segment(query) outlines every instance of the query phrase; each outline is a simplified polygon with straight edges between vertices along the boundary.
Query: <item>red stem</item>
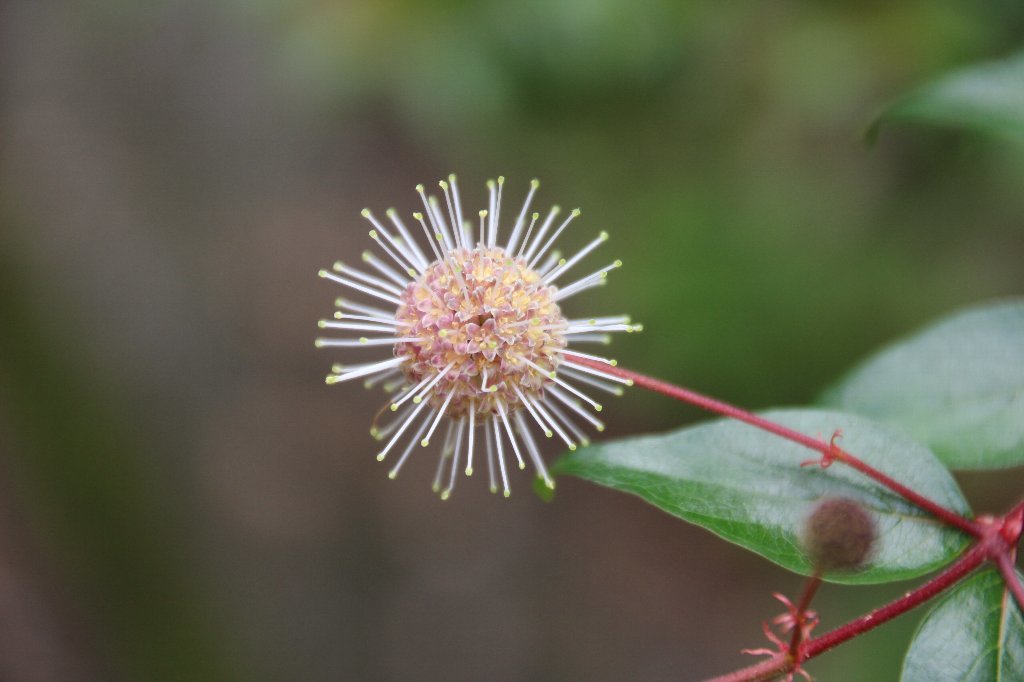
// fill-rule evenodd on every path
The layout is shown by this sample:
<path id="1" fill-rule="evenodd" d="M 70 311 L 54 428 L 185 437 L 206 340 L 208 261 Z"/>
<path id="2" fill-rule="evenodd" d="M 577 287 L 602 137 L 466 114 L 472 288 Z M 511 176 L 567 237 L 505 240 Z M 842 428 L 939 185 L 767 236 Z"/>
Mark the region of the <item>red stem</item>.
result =
<path id="1" fill-rule="evenodd" d="M 821 453 L 824 465 L 834 459 L 851 466 L 949 525 L 976 537 L 981 535 L 980 526 L 973 522 L 910 489 L 831 443 L 821 441 L 732 405 L 676 385 L 622 368 L 601 362 L 573 356 L 573 363 L 587 366 L 596 370 L 630 380 L 636 385 L 697 407 L 738 420 Z"/>
<path id="2" fill-rule="evenodd" d="M 820 573 L 816 573 L 806 581 L 803 592 L 796 608 L 796 621 L 793 634 L 791 640 L 789 650 L 791 656 L 797 657 L 800 649 L 805 632 L 803 625 L 804 614 L 807 612 L 811 602 L 822 582 Z"/>
<path id="3" fill-rule="evenodd" d="M 1001 554 L 996 559 L 997 565 L 1009 590 L 1017 603 L 1019 608 L 1024 612 L 1024 589 L 1018 577 L 1012 557 L 1007 554 Z"/>
<path id="4" fill-rule="evenodd" d="M 818 655 L 856 636 L 864 633 L 910 610 L 955 584 L 980 565 L 986 558 L 990 550 L 984 543 L 977 543 L 957 559 L 953 564 L 923 585 L 900 598 L 829 632 L 807 642 L 802 652 L 805 660 Z"/>
<path id="5" fill-rule="evenodd" d="M 749 682 L 768 679 L 784 672 L 790 671 L 802 662 L 817 656 L 914 608 L 955 584 L 980 565 L 992 549 L 983 542 L 974 545 L 945 570 L 918 588 L 893 601 L 825 634 L 807 641 L 801 649 L 799 661 L 787 653 L 782 653 L 759 663 L 713 679 L 707 682 Z"/>

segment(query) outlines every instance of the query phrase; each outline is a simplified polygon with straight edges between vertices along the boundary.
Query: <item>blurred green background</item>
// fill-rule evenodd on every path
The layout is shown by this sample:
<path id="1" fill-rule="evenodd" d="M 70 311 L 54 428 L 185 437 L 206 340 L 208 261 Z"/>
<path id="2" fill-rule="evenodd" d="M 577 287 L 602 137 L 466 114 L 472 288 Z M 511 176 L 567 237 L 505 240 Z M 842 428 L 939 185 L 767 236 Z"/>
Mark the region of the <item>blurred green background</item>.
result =
<path id="1" fill-rule="evenodd" d="M 886 102 L 952 68 L 1009 54 L 1024 42 L 1024 4 L 1010 0 L 671 2 L 667 0 L 459 1 L 168 0 L 164 2 L 8 0 L 0 12 L 0 680 L 671 680 L 699 678 L 751 662 L 738 649 L 761 645 L 760 621 L 779 611 L 771 591 L 797 592 L 800 579 L 623 495 L 564 479 L 551 505 L 535 499 L 526 476 L 515 477 L 511 501 L 494 500 L 475 480 L 443 504 L 428 489 L 434 463 L 423 457 L 389 483 L 366 429 L 381 397 L 321 381 L 336 356 L 312 348 L 316 320 L 330 313 L 337 291 L 314 275 L 319 268 L 370 247 L 360 208 L 415 210 L 414 186 L 457 172 L 470 206 L 483 205 L 485 178 L 504 173 L 514 203 L 538 175 L 541 204 L 584 208 L 568 247 L 610 231 L 602 258 L 626 261 L 607 287 L 572 300 L 570 314 L 631 313 L 647 331 L 616 339 L 612 352 L 624 364 L 754 408 L 806 403 L 865 352 L 959 305 L 1023 290 L 1024 157 L 1021 147 L 948 130 L 887 128 L 871 149 L 862 133 Z M 916 614 L 828 654 L 808 666 L 822 680 L 895 679 Z M 703 418 L 694 411 L 635 390 L 606 410 L 610 437 L 669 428 Z M 828 628 L 907 588 L 825 588 L 817 606 Z M 979 508 L 996 509 L 1020 491 L 1018 471 L 963 479 Z"/>

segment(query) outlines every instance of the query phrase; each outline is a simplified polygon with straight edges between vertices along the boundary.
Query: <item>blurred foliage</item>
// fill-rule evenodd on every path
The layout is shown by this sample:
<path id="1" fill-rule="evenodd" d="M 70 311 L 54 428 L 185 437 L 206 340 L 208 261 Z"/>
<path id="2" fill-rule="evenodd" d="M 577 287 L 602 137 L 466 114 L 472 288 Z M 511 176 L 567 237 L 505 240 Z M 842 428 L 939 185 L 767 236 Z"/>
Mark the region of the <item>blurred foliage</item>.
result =
<path id="1" fill-rule="evenodd" d="M 942 125 L 999 135 L 1017 143 L 1024 142 L 1024 53 L 1005 60 L 968 67 L 943 77 L 900 98 L 886 109 L 869 130 L 869 138 L 874 141 L 882 124 L 897 123 L 910 123 Z"/>

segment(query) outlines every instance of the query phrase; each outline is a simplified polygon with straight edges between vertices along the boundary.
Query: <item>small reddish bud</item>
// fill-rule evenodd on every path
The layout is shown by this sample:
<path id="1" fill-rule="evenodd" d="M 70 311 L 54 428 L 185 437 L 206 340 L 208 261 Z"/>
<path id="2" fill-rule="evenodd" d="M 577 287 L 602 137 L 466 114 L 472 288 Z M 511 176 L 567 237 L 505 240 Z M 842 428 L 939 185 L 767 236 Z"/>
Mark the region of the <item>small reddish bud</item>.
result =
<path id="1" fill-rule="evenodd" d="M 807 519 L 804 530 L 804 542 L 805 548 L 816 568 L 822 571 L 852 571 L 861 568 L 867 562 L 877 536 L 875 523 L 869 512 L 860 503 L 844 498 L 828 498 L 817 504 Z"/>

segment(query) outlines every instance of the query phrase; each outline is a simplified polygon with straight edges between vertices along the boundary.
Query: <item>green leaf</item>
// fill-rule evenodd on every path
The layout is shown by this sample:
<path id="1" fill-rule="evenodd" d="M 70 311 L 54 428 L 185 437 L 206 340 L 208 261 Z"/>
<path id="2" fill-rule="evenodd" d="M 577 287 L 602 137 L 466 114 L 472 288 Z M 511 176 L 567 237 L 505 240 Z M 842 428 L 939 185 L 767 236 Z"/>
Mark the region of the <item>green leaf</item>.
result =
<path id="1" fill-rule="evenodd" d="M 938 322 L 915 335 L 891 345 L 857 367 L 821 398 L 823 404 L 898 425 L 912 436 L 931 447 L 939 458 L 951 468 L 996 468 L 1024 464 L 1024 301 L 1014 300 L 963 311 Z"/>
<path id="2" fill-rule="evenodd" d="M 958 585 L 926 615 L 913 639 L 904 661 L 901 680 L 912 682 L 977 682 L 1024 680 L 1024 619 L 1019 608 L 1005 588 L 1001 575 L 993 569 L 986 569 Z"/>
<path id="3" fill-rule="evenodd" d="M 904 96 L 886 108 L 872 124 L 868 132 L 868 139 L 873 141 L 882 125 L 892 123 L 929 124 L 961 128 L 971 131 L 997 135 L 1024 142 L 1024 53 L 1007 59 L 976 65 L 953 72 Z"/>
<path id="4" fill-rule="evenodd" d="M 862 503 L 876 521 L 879 536 L 867 568 L 861 572 L 829 575 L 831 581 L 847 583 L 875 583 L 915 577 L 950 562 L 966 546 L 968 539 L 849 467 L 836 464 L 827 469 L 816 466 L 800 467 L 802 461 L 816 457 L 816 452 L 740 422 L 723 420 L 663 434 L 602 443 L 564 456 L 554 465 L 553 472 L 578 476 L 596 483 L 636 495 L 667 512 L 701 526 L 794 571 L 808 575 L 814 570 L 801 548 L 800 536 L 807 513 L 824 497 L 845 497 Z M 824 434 L 827 439 L 837 428 L 843 429 L 843 448 L 949 509 L 968 515 L 969 508 L 948 470 L 926 449 L 899 432 L 857 416 L 820 410 L 777 410 L 762 416 L 809 435 Z"/>

